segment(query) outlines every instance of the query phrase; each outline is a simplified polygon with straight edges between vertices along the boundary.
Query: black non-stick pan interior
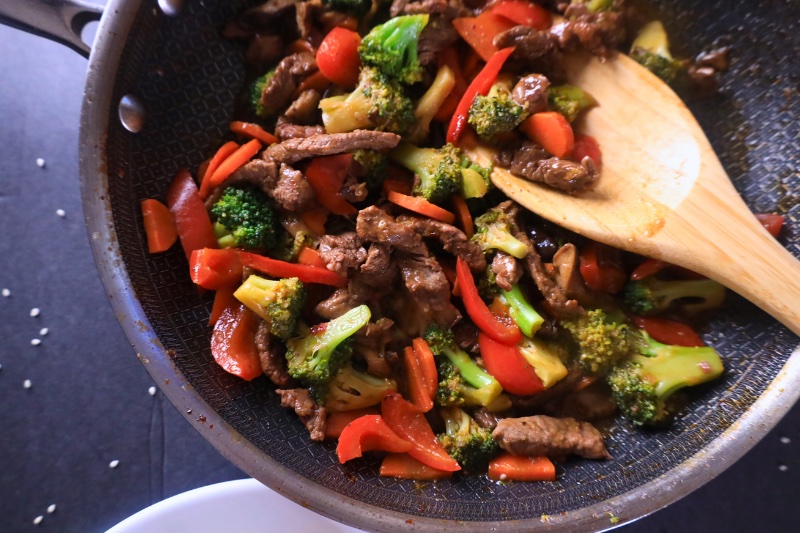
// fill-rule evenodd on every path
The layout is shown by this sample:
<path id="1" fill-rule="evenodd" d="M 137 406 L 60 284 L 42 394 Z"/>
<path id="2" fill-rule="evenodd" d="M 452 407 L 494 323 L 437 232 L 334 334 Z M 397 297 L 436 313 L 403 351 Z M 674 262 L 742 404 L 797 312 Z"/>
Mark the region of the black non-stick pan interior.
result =
<path id="1" fill-rule="evenodd" d="M 240 455 L 229 450 L 237 441 L 227 435 L 223 446 L 216 430 L 204 427 L 200 430 L 249 473 L 276 487 L 281 483 L 260 465 L 265 456 L 305 479 L 353 500 L 410 516 L 409 520 L 428 518 L 471 522 L 531 520 L 531 527 L 548 526 L 545 516 L 562 517 L 605 502 L 623 521 L 656 509 L 644 503 L 629 509 L 612 506 L 615 499 L 673 471 L 689 477 L 691 468 L 701 468 L 704 448 L 732 431 L 780 372 L 797 344 L 797 338 L 767 315 L 731 293 L 728 308 L 709 325 L 705 339 L 722 353 L 727 369 L 724 379 L 694 392 L 687 408 L 673 426 L 663 431 L 639 431 L 620 421 L 604 429 L 613 461 L 570 460 L 558 466 L 558 482 L 497 484 L 482 477 L 462 477 L 426 484 L 378 477 L 378 460 L 369 458 L 339 465 L 331 443 L 313 444 L 298 418 L 281 408 L 273 386 L 263 377 L 248 383 L 225 373 L 213 361 L 209 348 L 210 329 L 207 324 L 212 295 L 199 293 L 189 280 L 186 259 L 178 246 L 161 255 L 148 255 L 138 203 L 144 198 L 163 198 L 167 187 L 178 168 L 194 169 L 228 138 L 227 126 L 246 77 L 240 48 L 219 36 L 220 26 L 249 2 L 205 0 L 185 3 L 177 16 L 166 16 L 153 0 L 143 2 L 133 21 L 111 92 L 106 147 L 107 198 L 91 200 L 109 205 L 121 264 L 147 321 L 127 328 L 134 345 L 146 345 L 154 357 L 168 358 L 187 384 L 187 394 L 196 394 L 237 434 L 255 447 Z M 745 0 L 677 1 L 652 3 L 665 22 L 677 50 L 693 53 L 722 44 L 731 46 L 732 69 L 724 75 L 720 94 L 690 104 L 740 193 L 753 210 L 786 214 L 788 222 L 781 239 L 794 254 L 799 256 L 797 222 L 800 213 L 794 193 L 800 185 L 797 155 L 800 151 L 800 70 L 796 56 L 800 49 L 800 4 L 791 0 L 749 1 Z M 127 93 L 140 99 L 147 115 L 143 131 L 133 135 L 117 121 L 116 104 Z M 687 492 L 676 485 L 674 493 L 657 501 L 671 501 Z M 602 518 L 595 529 L 610 527 L 608 517 Z M 742 454 L 752 443 L 739 446 L 730 454 Z M 121 317 L 123 322 L 135 319 L 133 312 Z M 199 412 L 190 416 L 202 426 Z M 766 416 L 773 424 L 779 414 Z"/>

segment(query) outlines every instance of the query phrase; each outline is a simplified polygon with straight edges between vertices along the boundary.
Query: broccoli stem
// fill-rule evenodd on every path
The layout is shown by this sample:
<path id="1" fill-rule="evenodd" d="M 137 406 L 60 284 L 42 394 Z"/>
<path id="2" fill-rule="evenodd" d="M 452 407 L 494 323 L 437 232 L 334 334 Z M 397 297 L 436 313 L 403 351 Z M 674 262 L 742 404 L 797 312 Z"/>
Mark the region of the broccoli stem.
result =
<path id="1" fill-rule="evenodd" d="M 660 399 L 665 399 L 672 395 L 678 389 L 703 383 L 721 375 L 724 369 L 721 359 L 715 349 L 707 346 L 699 347 L 687 347 L 663 344 L 652 339 L 645 333 L 636 336 L 635 346 L 641 355 L 635 356 L 634 360 L 642 364 L 643 373 L 655 382 L 655 393 Z"/>
<path id="2" fill-rule="evenodd" d="M 533 337 L 545 320 L 527 301 L 518 284 L 514 284 L 509 292 L 501 289 L 500 293 L 504 301 L 509 307 L 509 312 L 511 317 L 526 337 Z"/>
<path id="3" fill-rule="evenodd" d="M 469 356 L 467 353 L 460 349 L 447 347 L 442 349 L 442 352 L 453 365 L 455 365 L 461 375 L 468 384 L 478 389 L 491 386 L 497 383 L 496 379 L 478 366 Z"/>

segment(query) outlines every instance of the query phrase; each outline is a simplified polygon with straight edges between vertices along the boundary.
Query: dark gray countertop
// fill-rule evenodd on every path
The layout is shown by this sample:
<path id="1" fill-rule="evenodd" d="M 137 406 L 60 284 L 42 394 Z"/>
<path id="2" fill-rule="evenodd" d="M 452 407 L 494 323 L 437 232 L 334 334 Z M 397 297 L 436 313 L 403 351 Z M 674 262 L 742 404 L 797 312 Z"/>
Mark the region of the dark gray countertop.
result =
<path id="1" fill-rule="evenodd" d="M 152 396 L 148 389 L 155 385 L 134 354 L 112 312 L 96 271 L 83 221 L 78 179 L 78 127 L 86 61 L 64 47 L 0 26 L 0 227 L 6 228 L 0 243 L 0 289 L 9 289 L 10 296 L 0 298 L 0 477 L 0 532 L 46 531 L 102 532 L 132 514 L 164 498 L 208 484 L 246 476 L 215 451 L 158 391 Z M 795 505 L 800 489 L 800 407 L 796 407 L 770 434 L 739 462 L 706 486 L 667 509 L 619 530 L 628 533 L 651 532 L 763 531 L 776 532 L 798 531 L 800 506 Z M 33 519 L 44 514 L 44 520 L 36 527 Z M 45 512 L 50 504 L 57 505 L 54 514 Z"/>

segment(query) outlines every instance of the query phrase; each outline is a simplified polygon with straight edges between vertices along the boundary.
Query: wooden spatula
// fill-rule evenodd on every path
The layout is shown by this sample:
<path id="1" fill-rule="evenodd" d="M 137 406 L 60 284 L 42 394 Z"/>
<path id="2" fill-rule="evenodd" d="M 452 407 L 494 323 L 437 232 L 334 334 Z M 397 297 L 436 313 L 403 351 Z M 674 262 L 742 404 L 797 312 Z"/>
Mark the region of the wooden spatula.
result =
<path id="1" fill-rule="evenodd" d="M 771 237 L 752 214 L 735 189 L 702 130 L 686 106 L 666 84 L 624 54 L 603 62 L 585 55 L 570 58 L 567 68 L 569 82 L 587 90 L 600 104 L 586 113 L 581 131 L 594 137 L 600 145 L 603 158 L 602 173 L 594 190 L 576 197 L 518 178 L 501 169 L 494 169 L 492 180 L 508 196 L 540 216 L 587 237 L 623 249 L 686 267 L 716 280 L 742 295 L 800 336 L 800 262 Z M 491 162 L 492 152 L 481 146 L 466 150 L 480 164 Z"/>

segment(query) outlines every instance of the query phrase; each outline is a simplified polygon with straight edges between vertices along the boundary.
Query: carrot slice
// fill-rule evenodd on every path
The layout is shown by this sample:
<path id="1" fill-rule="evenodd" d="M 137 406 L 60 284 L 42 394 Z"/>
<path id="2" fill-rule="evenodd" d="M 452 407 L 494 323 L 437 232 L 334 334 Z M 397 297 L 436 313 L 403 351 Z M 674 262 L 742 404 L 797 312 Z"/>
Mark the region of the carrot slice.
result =
<path id="1" fill-rule="evenodd" d="M 452 472 L 440 470 L 429 466 L 412 457 L 406 453 L 395 454 L 393 453 L 385 456 L 380 467 L 380 475 L 386 477 L 392 477 L 400 479 L 410 479 L 424 481 L 430 481 L 440 479 L 444 479 L 452 477 Z"/>
<path id="2" fill-rule="evenodd" d="M 324 235 L 326 231 L 325 226 L 330 211 L 322 206 L 314 208 L 299 213 L 299 216 L 303 223 L 313 232 L 317 235 L 320 236 Z"/>
<path id="3" fill-rule="evenodd" d="M 407 195 L 411 195 L 413 188 L 413 184 L 409 181 L 391 178 L 387 178 L 383 184 L 383 193 L 386 195 L 393 191 L 402 194 Z"/>
<path id="4" fill-rule="evenodd" d="M 147 237 L 149 253 L 159 253 L 167 250 L 176 242 L 178 235 L 173 216 L 168 207 L 159 201 L 154 199 L 146 199 L 141 202 L 141 207 L 145 232 Z"/>
<path id="5" fill-rule="evenodd" d="M 220 147 L 210 161 L 201 178 L 200 195 L 203 199 L 207 197 L 211 190 L 207 179 L 214 173 L 221 163 L 233 154 L 239 147 L 238 143 L 230 141 Z"/>
<path id="6" fill-rule="evenodd" d="M 227 158 L 216 168 L 212 174 L 207 173 L 207 177 L 201 186 L 208 186 L 205 198 L 210 191 L 222 183 L 235 171 L 246 163 L 260 151 L 261 147 L 261 142 L 257 139 L 253 139 L 241 146 Z"/>
<path id="7" fill-rule="evenodd" d="M 555 467 L 551 460 L 544 456 L 528 457 L 530 456 L 516 456 L 506 453 L 496 457 L 490 462 L 488 472 L 488 477 L 495 481 L 556 481 L 556 472 Z"/>
<path id="8" fill-rule="evenodd" d="M 279 139 L 265 130 L 257 124 L 239 121 L 232 121 L 229 127 L 231 132 L 249 137 L 263 142 L 268 145 L 271 144 L 278 143 Z"/>
<path id="9" fill-rule="evenodd" d="M 401 207 L 422 215 L 451 224 L 455 221 L 455 215 L 452 213 L 420 197 L 410 196 L 393 191 L 389 191 L 388 196 L 389 201 Z"/>
<path id="10" fill-rule="evenodd" d="M 472 216 L 464 198 L 459 195 L 455 195 L 452 197 L 457 217 L 460 222 L 462 229 L 468 238 L 471 238 L 474 234 L 474 228 Z"/>
<path id="11" fill-rule="evenodd" d="M 404 358 L 409 394 L 412 403 L 416 406 L 423 412 L 429 412 L 433 407 L 433 402 L 432 395 L 430 395 L 420 363 L 412 347 L 406 347 L 404 350 Z"/>
<path id="12" fill-rule="evenodd" d="M 326 264 L 317 250 L 304 246 L 299 253 L 296 261 L 300 264 L 308 265 L 318 267 L 327 268 Z"/>
<path id="13" fill-rule="evenodd" d="M 532 115 L 520 124 L 519 128 L 523 133 L 550 153 L 557 157 L 566 157 L 572 153 L 574 146 L 574 133 L 569 123 L 564 116 L 555 111 L 546 111 Z"/>
<path id="14" fill-rule="evenodd" d="M 298 86 L 294 94 L 295 98 L 303 92 L 310 89 L 313 89 L 322 94 L 332 83 L 321 71 L 317 71 L 304 79 Z"/>
<path id="15" fill-rule="evenodd" d="M 435 395 L 438 387 L 438 375 L 434 355 L 426 341 L 421 338 L 415 338 L 412 342 L 412 344 L 419 366 L 425 382 L 428 394 L 432 399 Z"/>

